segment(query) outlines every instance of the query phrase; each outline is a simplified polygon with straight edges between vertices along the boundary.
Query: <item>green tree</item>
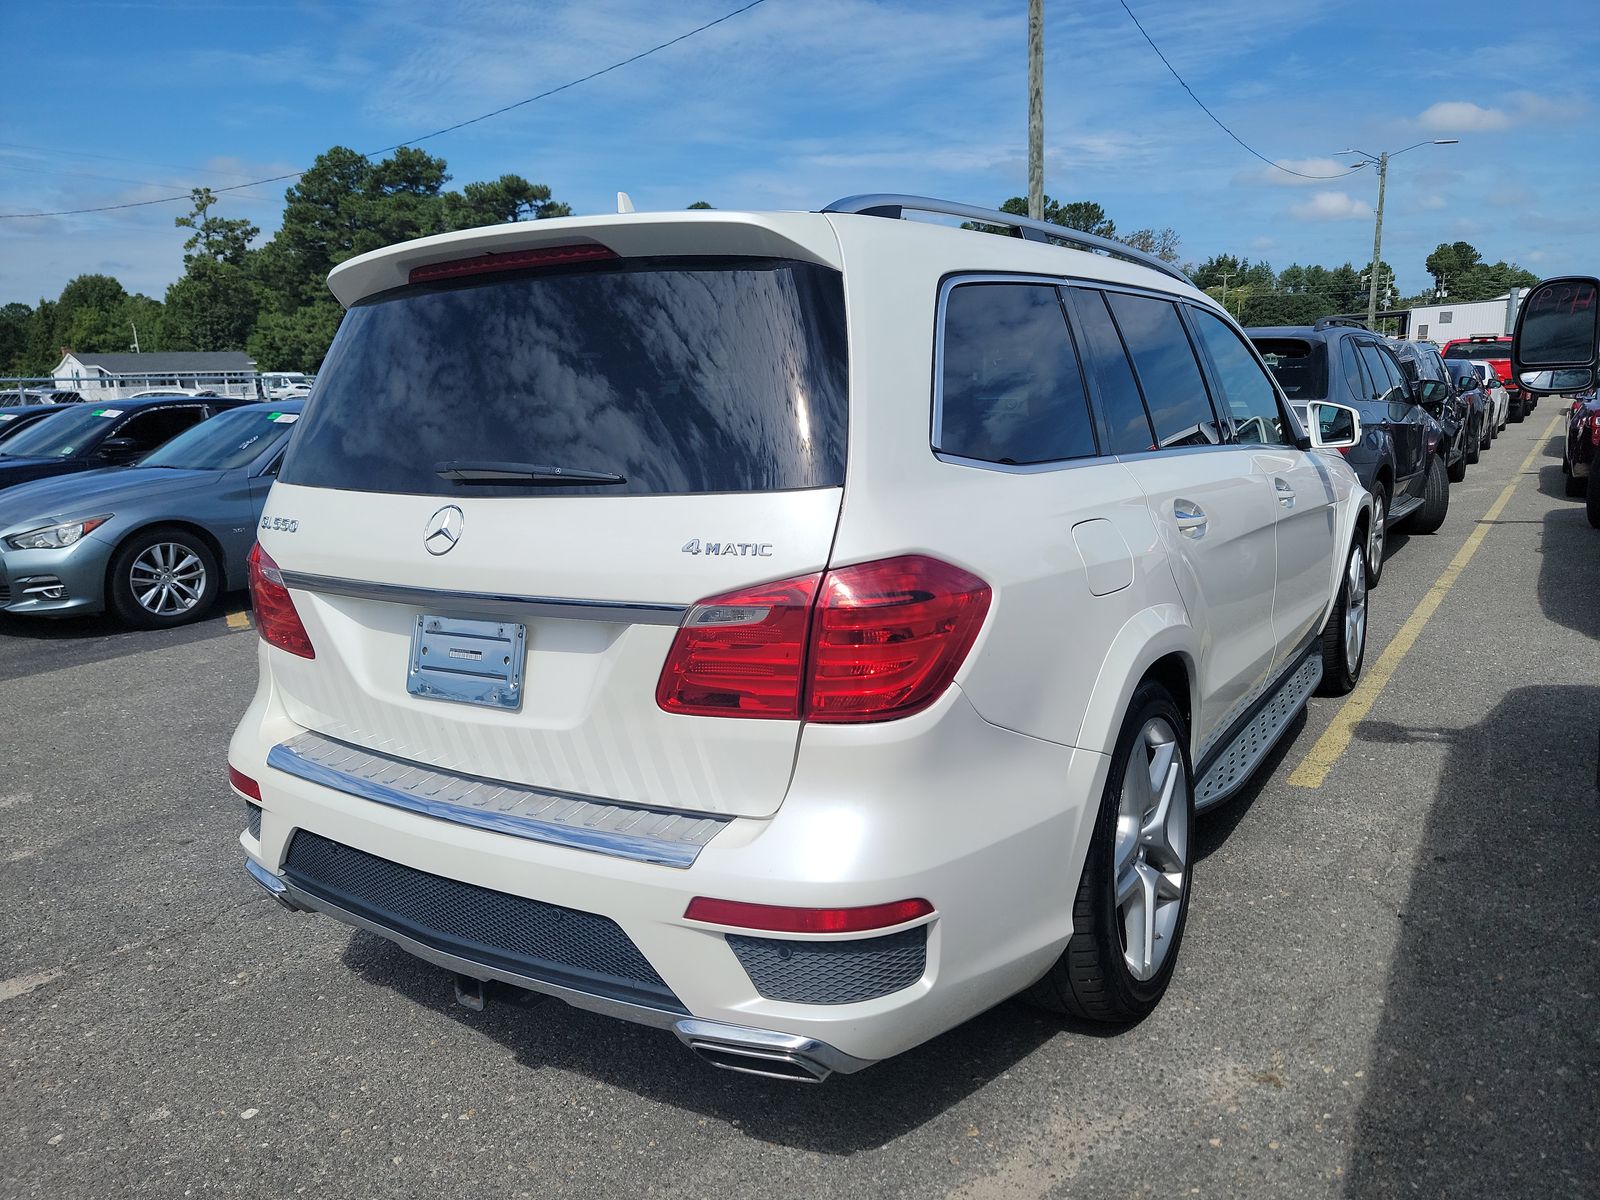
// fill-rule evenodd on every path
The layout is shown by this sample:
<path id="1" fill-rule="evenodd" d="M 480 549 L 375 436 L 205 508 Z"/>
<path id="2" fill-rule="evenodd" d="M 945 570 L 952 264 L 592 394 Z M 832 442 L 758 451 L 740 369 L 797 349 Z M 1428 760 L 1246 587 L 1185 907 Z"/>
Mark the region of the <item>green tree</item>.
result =
<path id="1" fill-rule="evenodd" d="M 244 219 L 229 219 L 210 216 L 210 209 L 217 203 L 215 195 L 210 188 L 194 188 L 191 193 L 193 208 L 190 214 L 176 218 L 174 223 L 181 228 L 189 228 L 195 232 L 184 243 L 186 265 L 197 258 L 238 266 L 244 265 L 249 253 L 249 244 L 260 232 L 259 227 Z"/>
<path id="2" fill-rule="evenodd" d="M 711 210 L 714 206 L 703 200 L 699 200 L 687 206 L 687 210 Z"/>
<path id="3" fill-rule="evenodd" d="M 320 368 L 343 314 L 339 304 L 330 298 L 309 303 L 289 312 L 268 311 L 262 314 L 248 342 L 248 352 L 263 369 L 314 372 Z"/>
<path id="4" fill-rule="evenodd" d="M 12 302 L 0 307 L 0 375 L 15 375 L 23 373 L 27 358 L 28 331 L 33 315 L 33 309 L 25 303 Z"/>
<path id="5" fill-rule="evenodd" d="M 1168 227 L 1160 230 L 1146 229 L 1136 230 L 1119 239 L 1131 247 L 1152 254 L 1169 263 L 1177 263 L 1179 256 L 1177 250 L 1179 243 L 1179 237 L 1174 229 Z"/>
<path id="6" fill-rule="evenodd" d="M 1101 205 L 1091 201 L 1074 201 L 1062 204 L 1047 195 L 1043 198 L 1042 213 L 1045 221 L 1101 237 L 1112 238 L 1116 236 L 1115 222 L 1108 217 Z M 1025 197 L 1011 197 L 1000 205 L 1001 212 L 1024 217 L 1028 215 L 1028 205 Z"/>
<path id="7" fill-rule="evenodd" d="M 192 191 L 193 210 L 175 219 L 176 226 L 194 231 L 184 245 L 185 273 L 167 289 L 161 335 L 163 348 L 171 350 L 223 351 L 243 349 L 254 327 L 261 300 L 253 284 L 254 254 L 249 244 L 260 232 L 258 227 L 246 220 L 223 218 L 209 214 L 217 199 L 209 188 L 197 188 Z"/>
<path id="8" fill-rule="evenodd" d="M 459 191 L 442 194 L 440 208 L 441 229 L 451 230 L 572 215 L 569 204 L 552 200 L 549 185 L 532 183 L 519 175 L 507 174 L 494 181 L 468 183 Z"/>

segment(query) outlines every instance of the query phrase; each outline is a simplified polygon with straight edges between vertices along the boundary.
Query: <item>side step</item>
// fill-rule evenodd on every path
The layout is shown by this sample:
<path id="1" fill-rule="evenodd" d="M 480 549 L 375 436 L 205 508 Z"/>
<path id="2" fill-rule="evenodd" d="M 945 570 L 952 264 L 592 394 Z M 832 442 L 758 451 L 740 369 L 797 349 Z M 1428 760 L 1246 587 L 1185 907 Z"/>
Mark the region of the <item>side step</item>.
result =
<path id="1" fill-rule="evenodd" d="M 1247 781 L 1306 703 L 1324 674 L 1318 643 L 1314 645 L 1296 669 L 1288 673 L 1275 691 L 1214 758 L 1196 787 L 1195 806 L 1197 812 L 1212 808 L 1229 798 Z"/>

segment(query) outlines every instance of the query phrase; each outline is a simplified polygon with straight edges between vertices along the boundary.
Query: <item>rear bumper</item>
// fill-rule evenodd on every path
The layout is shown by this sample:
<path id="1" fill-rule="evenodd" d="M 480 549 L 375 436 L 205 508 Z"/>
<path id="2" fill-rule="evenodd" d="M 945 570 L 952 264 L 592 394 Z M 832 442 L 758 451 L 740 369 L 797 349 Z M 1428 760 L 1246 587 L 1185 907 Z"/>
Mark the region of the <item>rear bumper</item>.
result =
<path id="1" fill-rule="evenodd" d="M 262 794 L 261 836 L 240 835 L 254 877 L 287 902 L 377 933 L 441 968 L 477 979 L 497 979 L 623 1019 L 676 1030 L 684 1041 L 737 1042 L 727 1029 L 751 1031 L 757 1046 L 786 1038 L 832 1070 L 850 1070 L 904 1051 L 962 1022 L 1031 984 L 1055 961 L 1071 933 L 1072 902 L 1108 759 L 1011 732 L 984 722 L 957 687 L 925 714 L 877 727 L 808 727 L 788 795 L 773 818 L 732 820 L 684 867 L 646 862 L 479 828 L 357 797 L 269 766 L 270 750 L 300 732 L 275 705 L 269 672 L 230 747 L 230 763 L 259 782 Z M 507 965 L 506 959 L 445 943 L 339 903 L 298 883 L 289 860 L 294 836 L 302 830 L 410 870 L 614 922 L 664 983 L 668 1000 L 649 1001 Z M 727 935 L 795 943 L 795 954 L 914 929 L 927 926 L 920 976 L 888 994 L 838 1003 L 809 1003 L 763 996 Z M 849 907 L 924 897 L 935 909 L 930 917 L 865 934 L 799 936 L 714 926 L 683 918 L 695 896 L 786 906 Z"/>

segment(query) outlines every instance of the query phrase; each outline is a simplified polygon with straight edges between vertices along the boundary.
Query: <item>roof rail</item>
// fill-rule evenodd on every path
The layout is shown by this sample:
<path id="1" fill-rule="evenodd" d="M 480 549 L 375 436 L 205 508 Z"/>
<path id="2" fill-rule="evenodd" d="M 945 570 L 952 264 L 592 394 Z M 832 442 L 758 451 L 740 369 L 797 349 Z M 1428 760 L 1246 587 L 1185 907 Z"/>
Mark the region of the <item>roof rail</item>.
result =
<path id="1" fill-rule="evenodd" d="M 1326 316 L 1316 320 L 1313 325 L 1313 330 L 1321 330 L 1331 327 L 1349 327 L 1361 329 L 1369 329 L 1365 322 L 1351 318 L 1335 316 Z"/>
<path id="2" fill-rule="evenodd" d="M 1102 253 L 1147 267 L 1193 287 L 1190 278 L 1176 267 L 1155 255 L 1120 242 L 1051 223 L 957 202 L 904 194 L 864 194 L 839 199 L 820 210 L 824 213 L 843 213 L 901 219 L 906 211 L 961 217 L 966 220 L 1012 228 L 1019 237 L 1032 241 L 1061 243 L 1076 249 Z"/>

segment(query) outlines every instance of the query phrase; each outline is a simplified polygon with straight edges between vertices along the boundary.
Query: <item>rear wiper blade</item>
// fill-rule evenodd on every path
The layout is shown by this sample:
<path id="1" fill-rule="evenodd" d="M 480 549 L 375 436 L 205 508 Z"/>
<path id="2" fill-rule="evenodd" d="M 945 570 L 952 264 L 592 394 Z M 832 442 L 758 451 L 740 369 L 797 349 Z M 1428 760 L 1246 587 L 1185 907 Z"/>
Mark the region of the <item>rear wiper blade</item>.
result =
<path id="1" fill-rule="evenodd" d="M 434 471 L 441 478 L 464 484 L 492 484 L 525 483 L 560 486 L 620 485 L 627 482 L 624 476 L 611 472 L 599 472 L 539 464 L 469 460 L 451 460 L 435 464 Z"/>

